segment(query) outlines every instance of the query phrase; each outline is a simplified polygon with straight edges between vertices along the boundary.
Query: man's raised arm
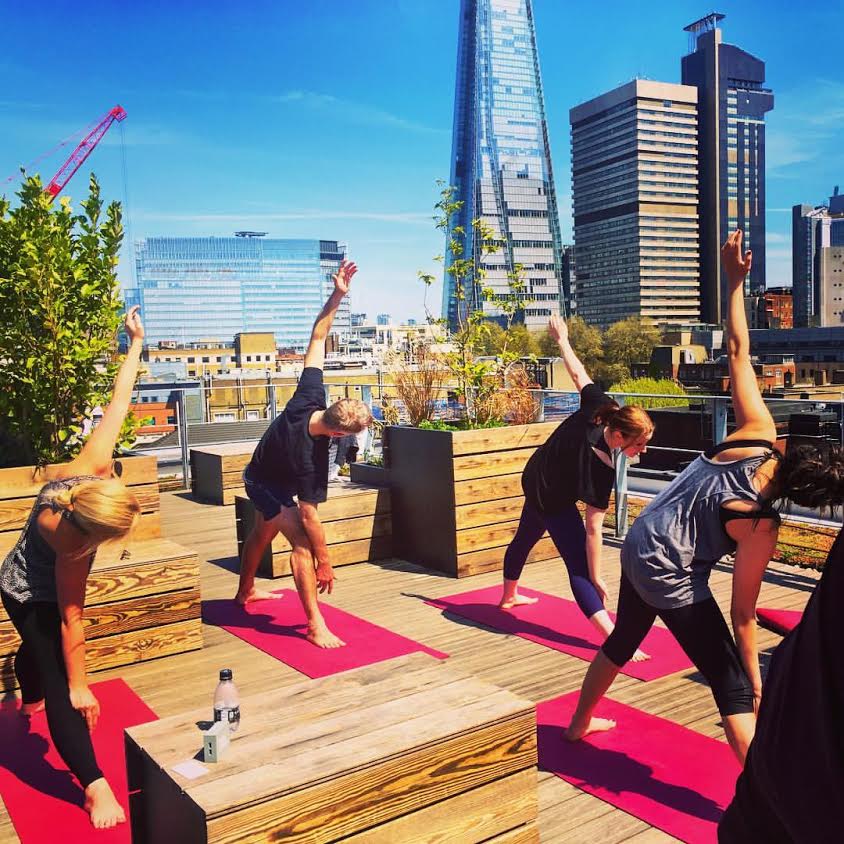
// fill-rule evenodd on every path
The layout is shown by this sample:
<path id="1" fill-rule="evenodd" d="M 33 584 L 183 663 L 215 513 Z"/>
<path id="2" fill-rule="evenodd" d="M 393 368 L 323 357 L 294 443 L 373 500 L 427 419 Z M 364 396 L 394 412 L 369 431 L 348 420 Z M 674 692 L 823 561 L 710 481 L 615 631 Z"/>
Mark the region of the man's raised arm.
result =
<path id="1" fill-rule="evenodd" d="M 353 262 L 343 261 L 332 279 L 334 283 L 334 289 L 323 307 L 314 324 L 304 362 L 305 367 L 323 368 L 325 357 L 325 344 L 336 313 L 343 298 L 347 295 L 352 278 L 357 270 L 356 266 Z"/>

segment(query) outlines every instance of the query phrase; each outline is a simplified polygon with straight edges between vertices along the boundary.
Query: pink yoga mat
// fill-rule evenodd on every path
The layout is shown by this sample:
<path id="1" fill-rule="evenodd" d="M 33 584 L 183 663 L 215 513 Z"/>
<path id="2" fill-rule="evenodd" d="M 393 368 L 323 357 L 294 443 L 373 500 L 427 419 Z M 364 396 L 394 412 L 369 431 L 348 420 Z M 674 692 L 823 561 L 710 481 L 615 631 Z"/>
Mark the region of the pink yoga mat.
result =
<path id="1" fill-rule="evenodd" d="M 763 608 L 759 607 L 756 611 L 757 618 L 760 625 L 784 636 L 791 632 L 799 623 L 803 615 L 802 611 L 786 610 Z"/>
<path id="2" fill-rule="evenodd" d="M 500 585 L 426 601 L 431 605 L 505 633 L 513 634 L 553 649 L 588 661 L 592 660 L 603 641 L 600 635 L 573 601 L 525 588 L 520 588 L 520 594 L 539 599 L 538 603 L 505 610 L 498 609 L 501 592 Z M 692 667 L 691 662 L 675 639 L 666 629 L 654 626 L 645 639 L 642 647 L 652 658 L 642 663 L 627 662 L 621 673 L 642 680 L 656 679 Z"/>
<path id="3" fill-rule="evenodd" d="M 306 641 L 306 617 L 296 592 L 289 589 L 277 590 L 283 598 L 257 601 L 240 608 L 233 600 L 215 600 L 203 602 L 202 619 L 208 624 L 219 626 L 311 678 L 323 677 L 411 653 L 421 651 L 442 659 L 447 655 L 322 602 L 320 608 L 328 626 L 347 645 L 336 649 L 321 649 Z"/>
<path id="4" fill-rule="evenodd" d="M 732 798 L 740 767 L 727 743 L 707 737 L 665 719 L 647 714 L 608 698 L 602 699 L 595 716 L 617 720 L 617 727 L 607 732 L 593 734 L 576 743 L 566 742 L 562 732 L 569 723 L 580 693 L 575 692 L 538 704 L 537 711 L 539 766 L 581 789 L 685 842 L 715 842 L 718 821 Z"/>
<path id="5" fill-rule="evenodd" d="M 18 701 L 5 701 L 0 712 L 0 793 L 22 844 L 92 844 L 128 844 L 131 839 L 125 766 L 123 733 L 125 728 L 155 720 L 157 716 L 123 680 L 114 679 L 92 685 L 92 689 L 101 706 L 100 720 L 92 735 L 97 761 L 127 814 L 127 821 L 112 830 L 94 830 L 82 806 L 84 797 L 82 789 L 61 760 L 50 739 L 45 714 L 41 712 L 28 719 L 20 715 Z"/>

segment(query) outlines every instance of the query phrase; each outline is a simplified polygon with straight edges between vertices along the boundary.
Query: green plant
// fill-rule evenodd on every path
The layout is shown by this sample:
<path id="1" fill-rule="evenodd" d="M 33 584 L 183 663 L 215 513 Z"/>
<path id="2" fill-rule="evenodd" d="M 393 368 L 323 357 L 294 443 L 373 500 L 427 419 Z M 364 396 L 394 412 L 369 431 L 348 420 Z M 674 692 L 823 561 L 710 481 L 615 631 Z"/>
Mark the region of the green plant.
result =
<path id="1" fill-rule="evenodd" d="M 670 379 L 639 378 L 635 379 L 630 378 L 613 384 L 610 389 L 610 393 L 627 393 L 686 396 L 686 391 L 681 385 Z M 640 406 L 646 409 L 650 408 L 688 406 L 688 398 L 636 398 L 630 399 L 630 403 Z"/>
<path id="2" fill-rule="evenodd" d="M 520 356 L 510 347 L 512 322 L 527 303 L 524 297 L 526 286 L 521 265 L 516 264 L 508 275 L 507 293 L 499 293 L 485 284 L 486 272 L 474 254 L 467 253 L 468 232 L 453 220 L 465 202 L 456 197 L 456 188 L 439 181 L 440 197 L 435 206 L 435 226 L 447 236 L 448 262 L 442 254 L 435 259 L 445 265 L 445 272 L 450 276 L 456 325 L 450 326 L 454 351 L 444 354 L 444 360 L 456 383 L 455 393 L 463 399 L 469 426 L 475 427 L 494 420 L 499 407 L 494 394 L 503 385 L 507 369 Z M 472 221 L 472 237 L 480 244 L 479 255 L 484 257 L 498 252 L 502 246 L 491 227 L 478 218 Z M 484 310 L 484 303 L 490 304 L 504 331 L 503 340 L 494 360 L 478 359 L 495 323 Z M 431 316 L 427 303 L 427 292 L 435 279 L 432 274 L 419 271 L 418 276 L 425 286 L 424 305 L 429 322 L 445 325 L 445 320 Z"/>
<path id="3" fill-rule="evenodd" d="M 433 353 L 429 345 L 420 344 L 415 347 L 412 361 L 408 362 L 395 355 L 388 362 L 398 396 L 404 404 L 410 425 L 417 426 L 423 421 L 431 419 L 436 408 L 436 401 L 442 392 L 448 373 L 440 356 Z"/>
<path id="4" fill-rule="evenodd" d="M 0 378 L 0 425 L 6 430 L 6 451 L 0 461 L 17 465 L 62 461 L 75 455 L 81 446 L 94 409 L 107 403 L 117 366 L 116 341 L 122 311 L 116 269 L 123 232 L 119 202 L 111 202 L 104 214 L 99 185 L 92 174 L 87 198 L 81 203 L 84 213 L 74 215 L 68 197 L 53 204 L 37 176 L 25 178 L 15 208 L 4 198 L 0 198 Z"/>
<path id="5" fill-rule="evenodd" d="M 467 418 L 460 420 L 426 420 L 420 423 L 418 427 L 425 430 L 452 431 L 503 427 L 507 424 L 501 419 L 490 419 L 483 422 L 472 422 Z"/>

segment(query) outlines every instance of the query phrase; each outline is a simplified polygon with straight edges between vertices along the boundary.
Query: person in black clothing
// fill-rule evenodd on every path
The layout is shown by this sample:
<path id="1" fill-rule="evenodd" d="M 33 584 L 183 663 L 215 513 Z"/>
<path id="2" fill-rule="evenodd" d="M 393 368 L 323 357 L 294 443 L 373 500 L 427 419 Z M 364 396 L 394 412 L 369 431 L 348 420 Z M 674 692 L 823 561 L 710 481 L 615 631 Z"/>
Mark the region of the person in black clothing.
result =
<path id="1" fill-rule="evenodd" d="M 505 555 L 503 591 L 499 606 L 504 609 L 534 603 L 536 599 L 518 594 L 518 583 L 526 560 L 532 549 L 547 530 L 566 565 L 573 594 L 582 612 L 606 638 L 613 629 L 613 624 L 604 606 L 608 591 L 601 575 L 602 527 L 615 477 L 613 452 L 620 451 L 633 458 L 645 450 L 655 428 L 646 411 L 634 406 L 620 407 L 593 382 L 569 343 L 567 325 L 561 317 L 553 316 L 549 323 L 549 330 L 559 344 L 563 361 L 581 396 L 581 408 L 565 420 L 531 457 L 523 473 L 522 482 L 525 500 L 518 529 Z M 579 500 L 586 504 L 585 528 L 576 505 Z M 647 659 L 646 655 L 638 650 L 634 659 Z"/>
<path id="2" fill-rule="evenodd" d="M 776 647 L 766 678 L 754 736 L 736 786 L 736 792 L 719 825 L 718 840 L 723 844 L 812 842 L 810 844 L 838 844 L 844 835 L 844 660 L 841 654 L 844 630 L 844 534 L 839 534 L 827 558 L 822 577 L 809 601 L 798 626 Z M 838 501 L 844 496 L 844 453 L 832 445 L 829 454 L 809 461 L 804 476 L 808 485 L 820 495 L 830 476 L 837 475 Z M 811 484 L 810 471 L 817 477 Z"/>
<path id="3" fill-rule="evenodd" d="M 370 425 L 371 415 L 366 404 L 357 400 L 343 399 L 326 408 L 322 369 L 325 356 L 325 343 L 336 312 L 356 271 L 356 264 L 344 261 L 333 278 L 335 288 L 315 322 L 305 358 L 303 371 L 295 392 L 283 411 L 265 432 L 244 472 L 244 487 L 256 510 L 255 526 L 243 546 L 239 587 L 235 599 L 240 604 L 279 596 L 256 588 L 254 582 L 260 559 L 278 533 L 282 532 L 291 546 L 291 568 L 298 593 L 308 619 L 307 637 L 314 645 L 325 648 L 341 647 L 344 643 L 328 629 L 319 608 L 317 593 L 332 592 L 334 577 L 323 528 L 317 512 L 318 504 L 327 500 L 329 439 L 359 432 Z"/>

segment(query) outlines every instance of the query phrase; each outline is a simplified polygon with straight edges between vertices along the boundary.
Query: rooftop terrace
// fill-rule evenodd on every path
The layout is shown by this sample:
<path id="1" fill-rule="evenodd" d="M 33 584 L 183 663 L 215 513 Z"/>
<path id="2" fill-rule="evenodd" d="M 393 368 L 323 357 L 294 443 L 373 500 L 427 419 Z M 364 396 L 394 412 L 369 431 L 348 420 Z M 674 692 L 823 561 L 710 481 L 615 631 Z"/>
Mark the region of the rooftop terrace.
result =
<path id="1" fill-rule="evenodd" d="M 502 635 L 464 620 L 458 623 L 422 601 L 498 583 L 499 573 L 482 574 L 461 582 L 395 559 L 375 564 L 366 563 L 340 568 L 335 590 L 327 602 L 449 654 L 452 666 L 537 702 L 580 688 L 587 663 L 514 636 Z M 301 682 L 303 675 L 219 628 L 204 626 L 202 650 L 99 673 L 95 681 L 122 676 L 161 718 L 211 703 L 219 668 L 232 667 L 242 696 Z M 542 842 L 632 842 L 648 844 L 676 839 L 541 770 L 539 775 L 540 827 Z M 202 596 L 205 600 L 231 596 L 235 593 L 237 564 L 234 508 L 199 504 L 186 493 L 165 493 L 161 501 L 163 535 L 198 551 L 201 561 Z M 613 698 L 712 737 L 723 739 L 718 714 L 707 686 L 694 670 L 645 683 L 621 674 L 610 692 Z M 763 606 L 802 610 L 818 578 L 817 573 L 773 563 L 766 575 L 759 600 Z M 526 586 L 571 598 L 562 563 L 552 560 L 528 565 L 523 580 Z M 604 550 L 605 570 L 614 607 L 618 588 L 619 556 L 617 543 L 607 537 Z M 713 592 L 724 610 L 728 610 L 731 578 L 728 565 L 718 565 L 712 576 Z M 764 666 L 781 637 L 760 628 L 759 640 Z M 4 810 L 0 816 L 0 843 L 19 840 Z M 272 580 L 272 588 L 291 587 L 290 577 Z"/>

